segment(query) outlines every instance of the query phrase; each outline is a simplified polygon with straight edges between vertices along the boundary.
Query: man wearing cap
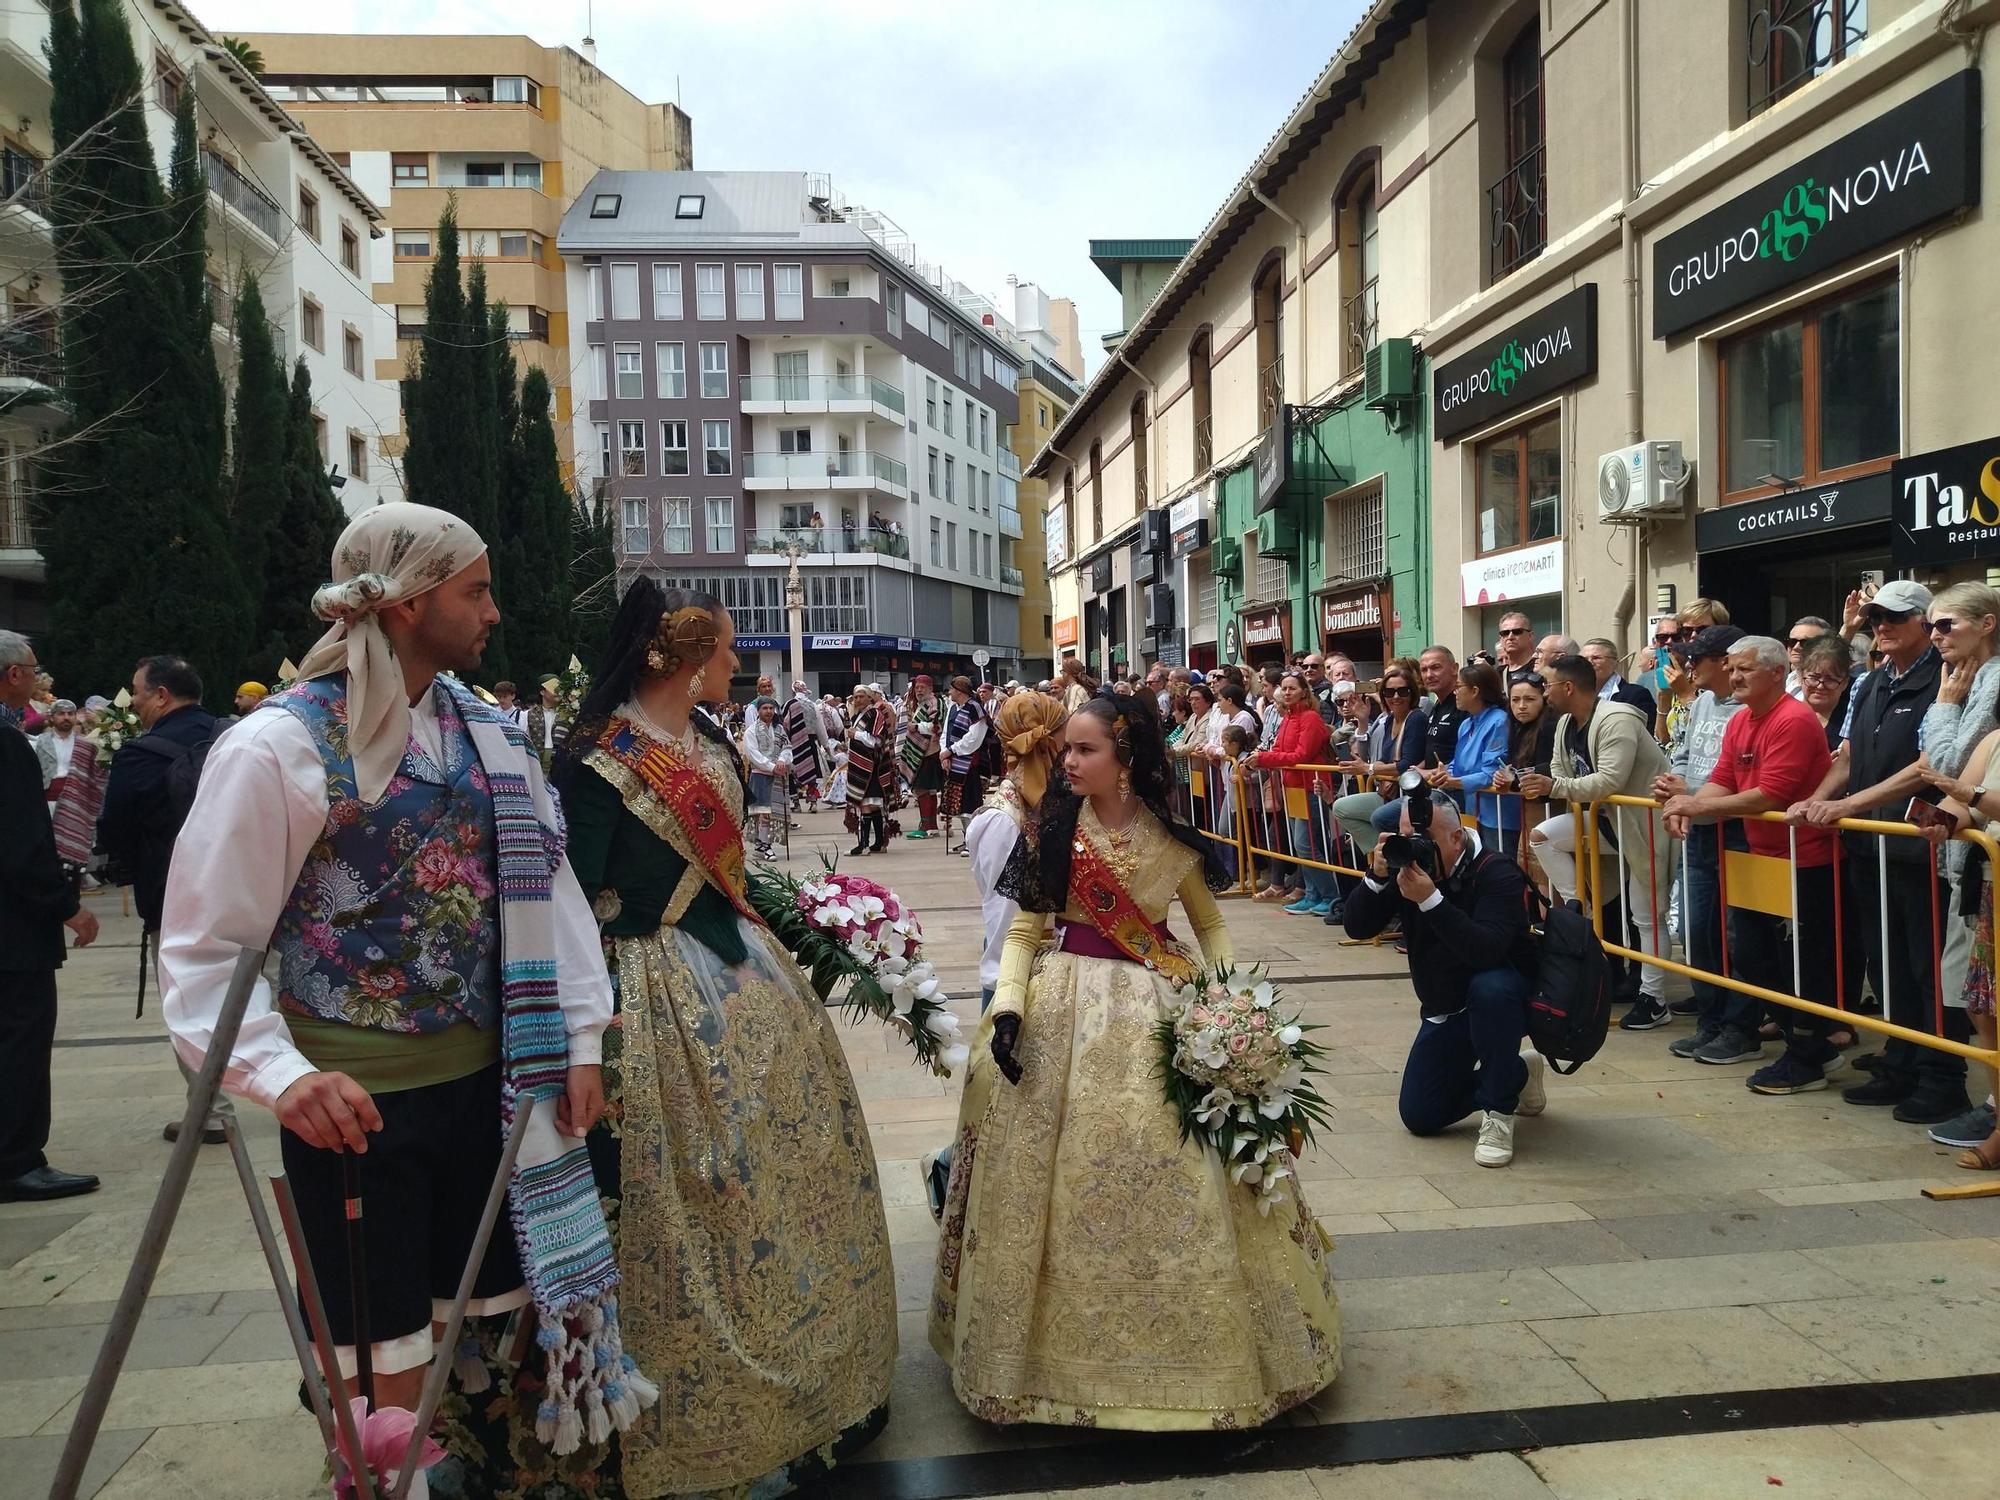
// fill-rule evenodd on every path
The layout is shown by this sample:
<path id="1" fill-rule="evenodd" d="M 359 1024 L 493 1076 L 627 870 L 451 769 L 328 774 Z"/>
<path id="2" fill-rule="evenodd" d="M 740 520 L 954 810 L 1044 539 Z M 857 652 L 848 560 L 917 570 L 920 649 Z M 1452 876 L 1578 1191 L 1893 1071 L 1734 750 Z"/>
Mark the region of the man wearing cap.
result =
<path id="1" fill-rule="evenodd" d="M 1701 630 L 1687 649 L 1687 668 L 1697 685 L 1683 733 L 1670 751 L 1668 770 L 1655 780 L 1652 795 L 1663 803 L 1674 797 L 1699 795 L 1715 771 L 1726 725 L 1745 705 L 1734 696 L 1727 656 L 1746 633 L 1734 625 L 1716 625 Z M 1720 972 L 1725 916 L 1720 900 L 1721 849 L 1747 850 L 1742 822 L 1733 820 L 1692 822 L 1687 831 L 1681 896 L 1690 966 L 1711 973 Z M 1670 1044 L 1673 1055 L 1716 1066 L 1749 1061 L 1761 1055 L 1758 1001 L 1697 978 L 1692 984 L 1698 1019 L 1695 1032 Z"/>
<path id="2" fill-rule="evenodd" d="M 1854 688 L 1840 748 L 1817 794 L 1788 809 L 1791 821 L 1830 826 L 1843 817 L 1902 822 L 1910 797 L 1920 789 L 1918 730 L 1938 691 L 1941 663 L 1926 622 L 1931 592 L 1911 579 L 1885 583 L 1865 606 L 1863 621 L 1885 659 Z M 1842 835 L 1846 879 L 1844 920 L 1860 922 L 1870 977 L 1880 977 L 1885 1017 L 1913 1030 L 1938 1036 L 1933 942 L 1948 898 L 1925 841 L 1911 837 L 1878 839 L 1873 834 L 1849 833 Z M 1848 1104 L 1893 1106 L 1896 1120 L 1936 1125 L 1967 1110 L 1964 1058 L 1899 1039 L 1887 1040 L 1871 1080 L 1842 1092 Z M 1962 1042 L 1969 1032 L 1965 1010 L 1945 1006 L 1943 1036 Z"/>
<path id="3" fill-rule="evenodd" d="M 331 624 L 289 687 L 214 746 L 172 866 L 160 939 L 165 1016 L 186 1065 L 202 1066 L 241 950 L 271 950 L 278 977 L 258 979 L 222 1078 L 226 1088 L 278 1115 L 283 1156 L 344 1373 L 352 1376 L 359 1329 L 371 1345 L 376 1404 L 416 1408 L 440 1310 L 454 1297 L 515 1110 L 536 1103 L 512 1177 L 511 1224 L 495 1231 L 477 1268 L 471 1312 L 483 1316 L 527 1307 L 552 1371 L 538 1429 L 560 1451 L 574 1450 L 583 1409 L 600 1407 L 620 1429 L 635 1419 L 648 1387 L 629 1378 L 617 1329 L 616 1266 L 581 1137 L 603 1110 L 599 1041 L 613 1011 L 596 922 L 564 857 L 561 822 L 518 725 L 443 673 L 471 673 L 497 620 L 485 544 L 461 519 L 428 507 L 396 502 L 368 510 L 343 531 L 314 611 Z M 364 1282 L 348 1256 L 342 1152 L 355 1153 L 369 1239 Z"/>
<path id="4" fill-rule="evenodd" d="M 52 704 L 43 729 L 34 742 L 42 779 L 45 800 L 52 813 L 66 786 L 79 737 L 75 729 L 76 705 L 69 699 L 57 699 Z"/>

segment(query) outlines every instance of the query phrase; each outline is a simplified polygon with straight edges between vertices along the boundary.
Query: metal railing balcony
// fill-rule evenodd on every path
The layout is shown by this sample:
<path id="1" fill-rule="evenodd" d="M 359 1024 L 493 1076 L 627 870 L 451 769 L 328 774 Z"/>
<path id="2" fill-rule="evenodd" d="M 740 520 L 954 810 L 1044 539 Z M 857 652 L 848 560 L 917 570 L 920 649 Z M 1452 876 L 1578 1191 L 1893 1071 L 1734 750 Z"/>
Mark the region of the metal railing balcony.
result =
<path id="1" fill-rule="evenodd" d="M 907 559 L 909 555 L 908 536 L 876 527 L 808 526 L 755 529 L 748 533 L 746 553 L 787 556 L 795 550 L 803 556 L 868 553 Z"/>
<path id="2" fill-rule="evenodd" d="M 1194 419 L 1194 469 L 1197 474 L 1204 473 L 1213 466 L 1213 412 L 1204 412 Z"/>
<path id="3" fill-rule="evenodd" d="M 1378 339 L 1378 280 L 1370 277 L 1357 293 L 1344 302 L 1342 318 L 1343 338 L 1343 377 L 1359 373 L 1364 367 L 1366 352 Z"/>
<path id="4" fill-rule="evenodd" d="M 211 151 L 204 150 L 203 159 L 210 190 L 228 206 L 234 208 L 275 244 L 282 243 L 283 212 L 276 202 L 232 165 Z"/>
<path id="5" fill-rule="evenodd" d="M 1284 403 L 1283 355 L 1279 355 L 1262 368 L 1259 379 L 1259 411 L 1260 427 L 1269 427 L 1275 422 L 1279 409 Z"/>
<path id="6" fill-rule="evenodd" d="M 41 158 L 10 146 L 0 150 L 0 198 L 45 218 L 49 216 L 46 164 Z"/>
<path id="7" fill-rule="evenodd" d="M 823 403 L 834 402 L 873 402 L 901 415 L 906 411 L 904 391 L 883 380 L 859 375 L 811 376 L 779 375 L 775 376 L 744 376 L 739 378 L 739 399 L 744 402 Z"/>
<path id="8" fill-rule="evenodd" d="M 1543 147 L 1538 146 L 1517 160 L 1500 179 L 1488 187 L 1490 279 L 1496 281 L 1540 252 L 1546 246 L 1547 232 Z"/>
<path id="9" fill-rule="evenodd" d="M 744 455 L 744 476 L 754 480 L 786 480 L 794 483 L 813 482 L 826 486 L 843 479 L 874 480 L 907 490 L 907 467 L 901 462 L 885 455 L 869 452 L 829 453 L 784 453 L 754 452 Z"/>
<path id="10" fill-rule="evenodd" d="M 59 386 L 61 376 L 59 344 L 53 318 L 46 315 L 39 317 L 21 317 L 0 326 L 0 377 L 27 381 L 53 389 Z"/>
<path id="11" fill-rule="evenodd" d="M 19 483 L 9 483 L 0 488 L 0 550 L 36 549 L 33 519 L 33 491 Z"/>

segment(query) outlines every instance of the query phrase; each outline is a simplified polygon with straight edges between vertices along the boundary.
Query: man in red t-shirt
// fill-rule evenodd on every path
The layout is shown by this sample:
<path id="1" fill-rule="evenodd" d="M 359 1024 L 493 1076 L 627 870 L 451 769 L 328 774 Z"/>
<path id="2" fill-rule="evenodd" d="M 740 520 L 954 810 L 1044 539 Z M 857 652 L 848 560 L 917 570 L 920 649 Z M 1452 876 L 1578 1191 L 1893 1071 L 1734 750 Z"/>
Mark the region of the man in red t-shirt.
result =
<path id="1" fill-rule="evenodd" d="M 1708 782 L 1698 792 L 1671 797 L 1664 808 L 1668 832 L 1684 839 L 1690 822 L 1741 816 L 1750 852 L 1785 858 L 1794 865 L 1795 912 L 1790 936 L 1781 917 L 1735 907 L 1726 913 L 1735 975 L 1750 983 L 1831 1005 L 1836 995 L 1832 830 L 1763 820 L 1757 814 L 1783 811 L 1820 784 L 1832 763 L 1823 728 L 1810 708 L 1784 691 L 1790 661 L 1785 646 L 1773 638 L 1751 636 L 1737 642 L 1726 657 L 1732 694 L 1747 710 L 1733 715 L 1724 729 L 1718 761 Z M 1763 1094 L 1789 1094 L 1825 1088 L 1828 1068 L 1838 1064 L 1839 1052 L 1824 1039 L 1825 1022 L 1806 1013 L 1780 1008 L 1787 1046 L 1782 1058 L 1750 1075 L 1748 1088 Z M 1731 1038 L 1754 1050 L 1755 1036 Z"/>

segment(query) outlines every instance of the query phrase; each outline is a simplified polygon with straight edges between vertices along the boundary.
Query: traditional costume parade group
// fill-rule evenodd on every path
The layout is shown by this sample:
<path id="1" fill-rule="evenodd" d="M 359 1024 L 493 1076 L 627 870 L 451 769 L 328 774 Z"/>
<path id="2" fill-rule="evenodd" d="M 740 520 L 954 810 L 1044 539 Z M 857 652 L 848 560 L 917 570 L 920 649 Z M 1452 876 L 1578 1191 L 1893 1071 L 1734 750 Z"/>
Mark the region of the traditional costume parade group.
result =
<path id="1" fill-rule="evenodd" d="M 928 1308 L 929 1337 L 962 1404 L 982 1420 L 1160 1430 L 1250 1427 L 1313 1397 L 1340 1371 L 1339 1317 L 1323 1238 L 1275 1147 L 1262 1183 L 1189 1133 L 1159 1084 L 1160 1030 L 1200 987 L 1222 995 L 1234 955 L 1213 894 L 1224 879 L 1211 847 L 1173 818 L 1159 713 L 1150 695 L 1090 697 L 1075 707 L 1027 693 L 988 709 L 962 677 L 942 697 L 921 677 L 900 709 L 864 686 L 848 723 L 801 688 L 741 747 L 716 722 L 737 668 L 732 618 L 714 598 L 641 579 L 630 586 L 549 784 L 519 727 L 464 686 L 498 617 L 483 542 L 461 519 L 414 504 L 384 504 L 347 527 L 314 607 L 331 625 L 292 683 L 214 744 L 174 860 L 159 940 L 165 1013 L 184 1062 L 202 1065 L 240 949 L 271 953 L 228 1058 L 225 1087 L 272 1110 L 344 1379 L 367 1366 L 375 1405 L 414 1408 L 517 1112 L 535 1104 L 473 1292 L 474 1335 L 436 1356 L 456 1367 L 440 1426 L 439 1492 L 530 1497 L 778 1496 L 808 1483 L 866 1445 L 884 1427 L 898 1351 L 897 1292 L 878 1164 L 826 995 L 755 904 L 745 831 L 790 802 L 751 780 L 777 775 L 808 801 L 845 799 L 858 854 L 885 849 L 906 786 L 925 834 L 962 815 L 986 931 L 981 985 L 992 992 L 966 1067 L 957 1129 L 937 1175 L 942 1225 Z M 345 1205 L 357 1179 L 366 1203 L 366 1272 L 352 1262 Z M 1178 902 L 1193 943 L 1168 930 Z"/>

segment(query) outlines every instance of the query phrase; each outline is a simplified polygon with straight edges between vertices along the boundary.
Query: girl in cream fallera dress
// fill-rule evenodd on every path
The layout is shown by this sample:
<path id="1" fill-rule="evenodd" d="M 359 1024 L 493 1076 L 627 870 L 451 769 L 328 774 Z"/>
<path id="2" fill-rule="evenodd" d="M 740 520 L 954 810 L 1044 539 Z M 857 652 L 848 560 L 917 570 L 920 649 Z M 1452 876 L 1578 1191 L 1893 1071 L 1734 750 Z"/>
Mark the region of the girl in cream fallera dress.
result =
<path id="1" fill-rule="evenodd" d="M 1223 874 L 1192 831 L 1174 826 L 1164 800 L 1169 782 L 1156 706 L 1148 695 L 1091 698 L 1067 723 L 1069 790 L 1051 790 L 1017 847 L 1002 886 L 1023 908 L 1008 936 L 997 993 L 975 1045 L 960 1115 L 930 1312 L 930 1342 L 950 1364 L 955 1392 L 973 1415 L 998 1423 L 1035 1422 L 1155 1431 L 1257 1426 L 1324 1389 L 1340 1370 L 1338 1310 L 1323 1236 L 1291 1178 L 1266 1216 L 1208 1147 L 1185 1140 L 1158 1077 L 1157 1023 L 1177 1011 L 1176 980 L 1233 958 L 1214 894 Z M 1200 961 L 1165 931 L 1175 900 L 1193 928 Z"/>

